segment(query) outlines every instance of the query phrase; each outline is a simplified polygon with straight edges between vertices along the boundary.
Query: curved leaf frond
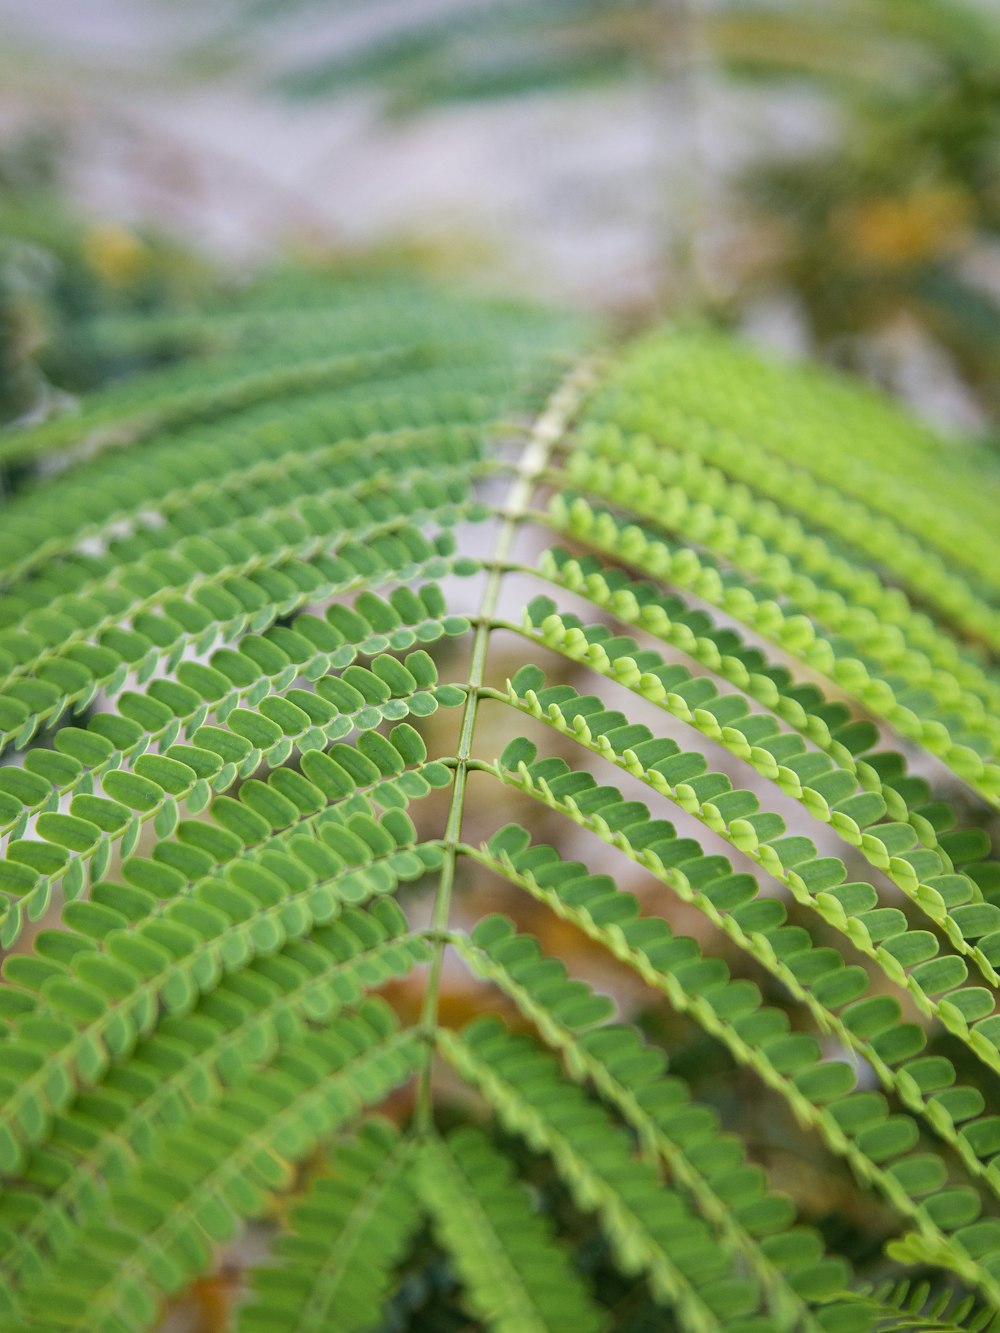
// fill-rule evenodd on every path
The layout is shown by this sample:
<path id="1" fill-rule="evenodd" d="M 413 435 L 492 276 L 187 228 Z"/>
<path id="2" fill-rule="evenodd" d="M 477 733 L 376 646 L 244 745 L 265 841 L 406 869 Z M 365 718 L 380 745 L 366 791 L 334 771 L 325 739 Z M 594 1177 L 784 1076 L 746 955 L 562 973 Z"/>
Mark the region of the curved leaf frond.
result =
<path id="1" fill-rule="evenodd" d="M 165 363 L 98 391 L 77 410 L 3 435 L 0 465 L 18 464 L 0 535 L 0 1175 L 0 1323 L 12 1333 L 134 1333 L 156 1326 L 169 1300 L 211 1269 L 251 1218 L 277 1234 L 231 1312 L 233 1328 L 364 1330 L 401 1317 L 420 1285 L 497 1333 L 654 1327 L 698 1333 L 874 1333 L 904 1328 L 983 1333 L 1000 1321 L 1000 865 L 993 840 L 1000 795 L 1000 574 L 996 480 L 962 441 L 942 441 L 875 396 L 814 371 L 769 365 L 715 333 L 663 329 L 618 346 L 585 322 L 388 278 L 327 280 L 287 273 L 204 311 L 94 325 L 94 354 L 114 362 L 129 346 Z M 834 1182 L 854 1236 L 761 1148 L 753 1124 L 771 1116 Z"/>

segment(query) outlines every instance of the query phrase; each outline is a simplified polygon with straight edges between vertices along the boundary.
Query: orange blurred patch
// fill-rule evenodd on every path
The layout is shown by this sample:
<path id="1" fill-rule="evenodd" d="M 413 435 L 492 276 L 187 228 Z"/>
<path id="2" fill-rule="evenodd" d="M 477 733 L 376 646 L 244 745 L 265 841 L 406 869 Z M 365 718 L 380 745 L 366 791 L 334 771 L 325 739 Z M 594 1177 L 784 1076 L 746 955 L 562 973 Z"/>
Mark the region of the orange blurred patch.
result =
<path id="1" fill-rule="evenodd" d="M 189 1291 L 193 1317 L 192 1326 L 196 1333 L 221 1333 L 229 1327 L 233 1303 L 240 1285 L 240 1273 L 235 1265 L 227 1265 L 218 1272 L 195 1281 Z"/>
<path id="2" fill-rule="evenodd" d="M 966 242 L 973 202 L 963 193 L 949 188 L 922 191 L 903 197 L 884 197 L 863 201 L 839 210 L 833 225 L 850 251 L 864 262 L 894 266 L 910 264 L 935 258 L 959 248 Z"/>
<path id="3" fill-rule="evenodd" d="M 438 995 L 438 1022 L 445 1028 L 458 1029 L 485 1012 L 497 1013 L 504 1017 L 511 1028 L 527 1030 L 528 1026 L 511 1003 L 498 991 L 471 978 L 464 979 L 443 978 Z M 408 1026 L 419 1023 L 422 1010 L 425 986 L 422 978 L 409 977 L 403 980 L 389 983 L 380 993 Z"/>

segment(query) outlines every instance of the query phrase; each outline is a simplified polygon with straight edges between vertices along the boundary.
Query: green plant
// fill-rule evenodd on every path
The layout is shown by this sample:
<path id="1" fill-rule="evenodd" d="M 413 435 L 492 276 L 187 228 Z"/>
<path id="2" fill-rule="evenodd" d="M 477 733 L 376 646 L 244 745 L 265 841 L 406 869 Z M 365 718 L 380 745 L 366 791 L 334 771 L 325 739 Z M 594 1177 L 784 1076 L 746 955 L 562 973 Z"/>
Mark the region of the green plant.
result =
<path id="1" fill-rule="evenodd" d="M 765 1330 L 983 1329 L 1000 1326 L 999 875 L 987 830 L 1000 799 L 997 478 L 971 445 L 938 440 L 883 401 L 810 370 L 772 367 L 709 331 L 664 331 L 603 351 L 600 331 L 570 319 L 429 291 L 411 283 L 290 274 L 206 315 L 96 321 L 94 346 L 168 350 L 177 363 L 100 391 L 77 412 L 0 436 L 0 460 L 21 478 L 1 533 L 0 690 L 3 944 L 0 1170 L 2 1329 L 129 1332 L 156 1324 L 164 1299 L 207 1271 L 247 1218 L 268 1216 L 280 1234 L 234 1315 L 236 1329 Z M 754 1141 L 762 1123 L 808 1153 L 843 1203 L 820 1205 Z M 468 995 L 451 962 L 483 984 Z"/>
<path id="2" fill-rule="evenodd" d="M 165 311 L 185 305 L 187 291 L 203 291 L 210 278 L 205 263 L 156 238 L 142 237 L 113 224 L 87 224 L 72 215 L 61 201 L 55 165 L 45 159 L 45 147 L 32 142 L 0 154 L 0 425 L 38 420 L 66 408 L 68 394 L 89 392 L 111 378 L 155 365 L 155 348 L 116 345 L 113 356 L 94 342 L 91 333 L 94 318 L 111 313 Z"/>
<path id="3" fill-rule="evenodd" d="M 663 235 L 664 271 L 650 280 L 669 310 L 696 302 L 737 321 L 762 294 L 793 294 L 815 354 L 868 374 L 903 330 L 919 329 L 955 368 L 987 413 L 995 418 L 1000 319 L 996 294 L 996 243 L 1000 218 L 997 148 L 1000 125 L 1000 25 L 990 7 L 971 0 L 840 0 L 793 3 L 782 0 L 495 0 L 485 4 L 391 12 L 355 32 L 337 29 L 275 78 L 272 90 L 293 99 L 336 98 L 361 88 L 378 89 L 388 116 L 411 116 L 442 104 L 570 92 L 595 85 L 646 88 L 648 115 L 670 117 L 669 140 L 687 135 L 693 168 L 687 178 L 669 175 L 660 183 L 680 244 Z M 699 91 L 703 84 L 807 91 L 830 125 L 821 145 L 777 152 L 768 135 L 726 192 L 715 186 L 710 206 L 690 203 L 712 175 L 697 144 L 715 139 L 713 99 Z M 231 54 L 249 34 L 286 30 L 311 9 L 308 0 L 278 6 L 265 2 L 245 4 L 215 40 Z M 715 220 L 721 206 L 733 236 L 694 285 L 678 281 L 678 268 L 694 258 L 696 231 Z"/>
<path id="4" fill-rule="evenodd" d="M 839 18 L 841 36 L 865 33 L 865 47 L 882 47 L 878 60 L 858 79 L 847 57 L 833 86 L 842 123 L 839 142 L 781 161 L 761 161 L 743 175 L 742 193 L 763 230 L 758 273 L 746 273 L 747 290 L 784 286 L 797 293 L 818 349 L 833 353 L 843 365 L 864 365 L 870 337 L 906 325 L 920 327 L 942 347 L 987 409 L 995 413 L 1000 321 L 995 287 L 989 277 L 1000 218 L 995 149 L 1000 118 L 1000 23 L 988 7 L 938 0 L 915 6 L 882 0 L 853 6 Z"/>

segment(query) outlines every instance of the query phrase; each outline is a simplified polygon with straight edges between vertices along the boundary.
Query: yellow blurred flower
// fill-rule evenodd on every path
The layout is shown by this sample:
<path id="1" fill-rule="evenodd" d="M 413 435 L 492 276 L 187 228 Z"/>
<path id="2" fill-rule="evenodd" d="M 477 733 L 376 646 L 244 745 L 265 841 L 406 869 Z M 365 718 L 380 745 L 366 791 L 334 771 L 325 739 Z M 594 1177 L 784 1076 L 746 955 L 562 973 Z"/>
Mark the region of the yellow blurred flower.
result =
<path id="1" fill-rule="evenodd" d="M 850 251 L 864 262 L 888 265 L 904 265 L 935 258 L 959 248 L 965 241 L 973 203 L 964 193 L 951 189 L 927 189 L 904 197 L 883 197 L 863 201 L 840 210 L 834 224 Z"/>
<path id="2" fill-rule="evenodd" d="M 124 285 L 134 280 L 144 267 L 147 256 L 147 247 L 133 233 L 117 224 L 96 224 L 88 230 L 83 241 L 83 252 L 87 263 L 103 280 L 113 285 Z"/>

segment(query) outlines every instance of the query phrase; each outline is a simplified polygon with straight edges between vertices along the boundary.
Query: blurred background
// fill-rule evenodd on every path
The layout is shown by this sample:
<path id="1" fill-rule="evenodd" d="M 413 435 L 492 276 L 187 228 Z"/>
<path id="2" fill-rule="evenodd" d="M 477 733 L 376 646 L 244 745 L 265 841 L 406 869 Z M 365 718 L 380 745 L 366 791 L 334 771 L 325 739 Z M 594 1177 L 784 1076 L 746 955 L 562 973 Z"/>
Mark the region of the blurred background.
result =
<path id="1" fill-rule="evenodd" d="M 407 266 L 486 289 L 597 313 L 624 331 L 660 318 L 711 321 L 775 350 L 853 370 L 887 389 L 934 424 L 996 442 L 1000 400 L 1000 0 L 218 0 L 0 0 L 0 422 L 39 420 L 65 409 L 73 397 L 131 368 L 100 353 L 87 333 L 94 316 L 184 310 L 277 264 L 326 270 Z M 862 1273 L 876 1277 L 887 1218 L 866 1206 L 849 1179 L 705 1040 L 658 1009 L 635 1017 L 670 1047 L 672 1065 L 748 1139 L 755 1158 Z M 471 1331 L 448 1270 L 431 1246 L 414 1257 L 379 1333 Z M 655 1310 L 628 1290 L 616 1293 L 607 1256 L 536 1161 L 523 1167 L 571 1236 L 626 1333 L 670 1333 Z M 263 1236 L 256 1232 L 168 1311 L 165 1330 L 207 1333 L 224 1328 L 247 1262 L 258 1258 Z M 523 922 L 586 976 L 585 944 L 541 918 Z M 447 976 L 443 1007 L 458 1022 L 481 998 Z M 0 495 L 28 482 L 8 470 Z M 495 884 L 473 908 L 498 906 Z M 392 999 L 403 1011 L 420 997 L 400 992 Z M 697 934 L 682 909 L 673 924 Z"/>
<path id="2" fill-rule="evenodd" d="M 934 421 L 971 432 L 988 432 L 996 415 L 1000 301 L 1000 5 L 996 0 L 279 0 L 0 0 L 0 416 L 42 415 L 100 371 L 73 342 L 73 323 L 90 310 L 180 305 L 212 275 L 239 277 L 278 257 L 316 264 L 402 259 L 503 290 L 607 312 L 625 323 L 690 312 L 735 326 L 756 340 L 853 368 L 888 387 Z"/>

